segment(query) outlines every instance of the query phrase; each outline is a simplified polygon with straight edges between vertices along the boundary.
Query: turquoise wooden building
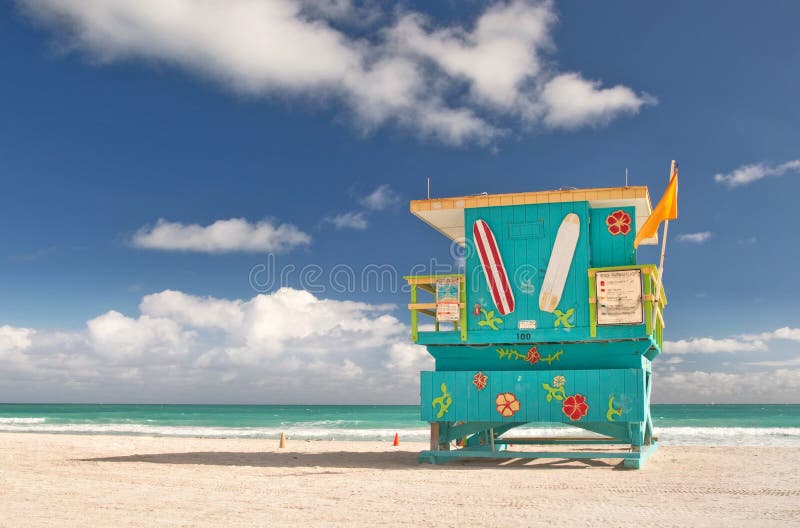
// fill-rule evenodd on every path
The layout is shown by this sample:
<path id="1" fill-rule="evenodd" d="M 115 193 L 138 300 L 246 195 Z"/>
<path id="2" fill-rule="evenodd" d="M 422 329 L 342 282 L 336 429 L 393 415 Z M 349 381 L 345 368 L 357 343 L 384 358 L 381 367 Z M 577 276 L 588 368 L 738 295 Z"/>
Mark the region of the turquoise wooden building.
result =
<path id="1" fill-rule="evenodd" d="M 466 249 L 464 275 L 409 276 L 412 340 L 426 347 L 435 360 L 435 371 L 421 372 L 421 418 L 431 424 L 431 449 L 420 454 L 420 461 L 439 463 L 462 457 L 513 458 L 620 458 L 626 466 L 638 468 L 656 448 L 650 411 L 651 363 L 662 351 L 663 311 L 667 301 L 655 265 L 638 263 L 634 240 L 637 232 L 652 213 L 647 187 L 626 187 L 459 197 L 411 201 L 411 213 Z M 582 435 L 571 438 L 510 438 L 510 429 L 532 423 L 568 424 L 602 436 Z M 578 444 L 599 444 L 603 451 L 571 450 L 566 448 Z M 534 451 L 515 451 L 510 445 L 545 445 Z M 657 244 L 655 237 L 640 243 Z"/>

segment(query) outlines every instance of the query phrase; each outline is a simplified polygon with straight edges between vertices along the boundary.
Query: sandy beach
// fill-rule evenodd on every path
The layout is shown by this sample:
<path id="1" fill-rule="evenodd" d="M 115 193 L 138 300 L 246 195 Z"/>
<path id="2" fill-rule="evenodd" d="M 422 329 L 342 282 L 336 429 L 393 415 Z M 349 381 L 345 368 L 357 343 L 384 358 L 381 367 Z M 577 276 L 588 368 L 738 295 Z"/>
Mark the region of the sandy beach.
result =
<path id="1" fill-rule="evenodd" d="M 420 526 L 623 526 L 627 525 L 688 526 L 797 526 L 800 520 L 800 448 L 662 447 L 643 470 L 621 470 L 619 461 L 470 461 L 441 466 L 417 465 L 416 453 L 424 444 L 361 442 L 289 441 L 286 449 L 279 449 L 276 440 L 214 439 L 24 434 L 0 434 L 0 524 L 4 527 L 49 526 Z"/>

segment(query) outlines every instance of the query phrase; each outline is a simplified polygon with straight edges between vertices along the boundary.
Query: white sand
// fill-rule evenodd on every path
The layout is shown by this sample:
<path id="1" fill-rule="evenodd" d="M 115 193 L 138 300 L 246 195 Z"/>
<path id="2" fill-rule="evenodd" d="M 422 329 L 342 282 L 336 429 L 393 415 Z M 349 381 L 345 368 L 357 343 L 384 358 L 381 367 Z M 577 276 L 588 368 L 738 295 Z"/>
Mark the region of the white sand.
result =
<path id="1" fill-rule="evenodd" d="M 619 470 L 620 461 L 484 461 L 458 462 L 443 466 L 417 465 L 416 454 L 425 445 L 403 443 L 395 448 L 388 443 L 289 441 L 287 449 L 278 449 L 276 440 L 242 440 L 22 434 L 0 434 L 0 527 L 51 526 L 351 526 L 545 526 L 563 528 L 575 526 L 800 526 L 800 448 L 661 447 L 643 470 Z"/>

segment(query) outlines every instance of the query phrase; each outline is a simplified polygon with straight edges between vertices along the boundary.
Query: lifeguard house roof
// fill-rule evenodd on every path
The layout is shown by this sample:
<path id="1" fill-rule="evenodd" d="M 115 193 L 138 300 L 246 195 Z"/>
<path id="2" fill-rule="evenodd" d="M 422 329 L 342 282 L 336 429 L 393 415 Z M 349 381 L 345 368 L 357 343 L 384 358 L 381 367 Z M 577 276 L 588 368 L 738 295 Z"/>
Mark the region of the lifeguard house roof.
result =
<path id="1" fill-rule="evenodd" d="M 468 196 L 414 200 L 410 202 L 410 212 L 453 241 L 462 243 L 465 231 L 464 220 L 464 209 L 483 207 L 588 201 L 591 208 L 618 207 L 635 207 L 636 229 L 639 230 L 652 212 L 650 197 L 647 186 L 621 187 L 582 189 L 573 189 L 488 195 L 484 194 Z M 640 242 L 648 245 L 657 244 L 657 236 Z"/>

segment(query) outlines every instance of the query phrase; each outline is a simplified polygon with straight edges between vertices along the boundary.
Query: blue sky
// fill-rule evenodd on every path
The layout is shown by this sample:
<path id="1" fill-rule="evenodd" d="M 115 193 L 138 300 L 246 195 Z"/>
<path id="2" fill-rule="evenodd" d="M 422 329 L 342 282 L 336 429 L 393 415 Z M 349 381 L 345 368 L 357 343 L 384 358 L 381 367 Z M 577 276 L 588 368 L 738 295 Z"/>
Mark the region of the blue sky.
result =
<path id="1" fill-rule="evenodd" d="M 272 289 L 259 299 L 248 278 L 272 248 L 279 266 L 393 264 L 402 273 L 431 259 L 450 264 L 449 241 L 407 213 L 407 200 L 424 197 L 429 176 L 433 196 L 621 185 L 627 166 L 631 183 L 648 185 L 658 197 L 667 179 L 670 158 L 681 162 L 680 219 L 671 225 L 665 284 L 670 298 L 667 338 L 675 344 L 662 358 L 656 382 L 656 401 L 800 401 L 796 198 L 800 194 L 800 47 L 795 28 L 800 9 L 795 2 L 403 3 L 272 0 L 260 4 L 232 1 L 220 12 L 193 2 L 21 0 L 0 7 L 0 401 L 293 401 L 287 394 L 302 371 L 317 387 L 305 401 L 415 402 L 417 371 L 429 361 L 408 342 L 405 293 L 376 291 L 300 293 L 296 274 L 280 299 Z M 268 325 L 327 320 L 310 335 L 259 327 L 251 321 L 259 315 Z M 655 248 L 642 249 L 639 262 L 656 262 Z M 277 324 L 274 310 L 299 315 Z M 230 230 L 218 239 L 207 226 Z M 340 328 L 335 313 L 354 327 Z"/>

